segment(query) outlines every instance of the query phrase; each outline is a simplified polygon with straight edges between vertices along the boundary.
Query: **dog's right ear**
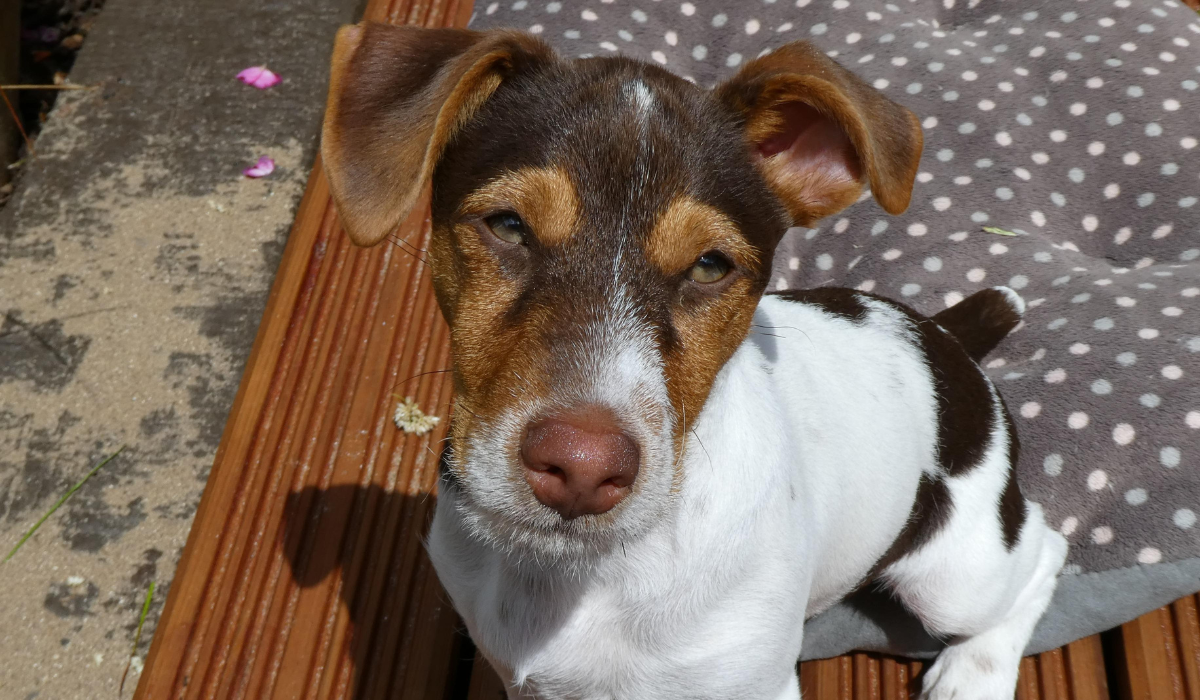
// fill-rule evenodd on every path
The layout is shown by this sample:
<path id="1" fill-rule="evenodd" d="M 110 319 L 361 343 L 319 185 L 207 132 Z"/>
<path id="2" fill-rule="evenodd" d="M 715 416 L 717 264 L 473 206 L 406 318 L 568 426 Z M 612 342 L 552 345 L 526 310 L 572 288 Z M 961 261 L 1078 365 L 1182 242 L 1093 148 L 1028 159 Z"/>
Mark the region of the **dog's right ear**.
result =
<path id="1" fill-rule="evenodd" d="M 509 75 L 556 60 L 550 47 L 532 36 L 516 32 L 479 32 L 455 29 L 424 29 L 369 23 L 340 28 L 336 38 L 321 149 L 323 164 L 345 230 L 354 243 L 366 247 L 380 242 L 409 214 L 430 178 L 446 144 Z"/>

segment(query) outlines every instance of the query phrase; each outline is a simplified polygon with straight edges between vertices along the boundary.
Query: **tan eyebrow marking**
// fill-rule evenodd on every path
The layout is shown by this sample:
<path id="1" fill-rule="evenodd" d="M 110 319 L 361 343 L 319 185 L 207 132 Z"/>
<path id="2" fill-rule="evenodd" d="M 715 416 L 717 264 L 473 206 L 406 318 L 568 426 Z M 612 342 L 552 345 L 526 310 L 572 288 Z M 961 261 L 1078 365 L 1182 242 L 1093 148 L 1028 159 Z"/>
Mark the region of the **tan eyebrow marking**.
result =
<path id="1" fill-rule="evenodd" d="M 711 250 L 719 250 L 733 258 L 735 263 L 754 267 L 758 262 L 758 254 L 755 248 L 747 242 L 735 224 L 716 208 L 685 195 L 677 196 L 658 218 L 645 243 L 645 252 L 648 260 L 665 274 L 673 275 L 689 268 L 699 256 Z"/>
<path id="2" fill-rule="evenodd" d="M 460 208 L 460 213 L 466 215 L 481 215 L 494 211 L 513 210 L 525 220 L 538 242 L 547 246 L 557 246 L 563 244 L 573 236 L 578 218 L 579 206 L 576 189 L 566 171 L 559 166 L 526 167 L 500 176 L 488 182 L 467 197 Z"/>

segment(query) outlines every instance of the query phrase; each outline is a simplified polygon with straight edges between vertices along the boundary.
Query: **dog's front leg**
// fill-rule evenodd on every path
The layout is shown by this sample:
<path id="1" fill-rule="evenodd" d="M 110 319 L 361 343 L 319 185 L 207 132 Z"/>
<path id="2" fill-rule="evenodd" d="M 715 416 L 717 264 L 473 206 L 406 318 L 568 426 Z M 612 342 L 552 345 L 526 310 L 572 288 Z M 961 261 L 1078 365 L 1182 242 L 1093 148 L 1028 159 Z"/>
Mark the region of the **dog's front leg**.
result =
<path id="1" fill-rule="evenodd" d="M 776 700 L 801 700 L 799 681 L 797 673 L 794 671 L 780 694 L 776 696 Z"/>

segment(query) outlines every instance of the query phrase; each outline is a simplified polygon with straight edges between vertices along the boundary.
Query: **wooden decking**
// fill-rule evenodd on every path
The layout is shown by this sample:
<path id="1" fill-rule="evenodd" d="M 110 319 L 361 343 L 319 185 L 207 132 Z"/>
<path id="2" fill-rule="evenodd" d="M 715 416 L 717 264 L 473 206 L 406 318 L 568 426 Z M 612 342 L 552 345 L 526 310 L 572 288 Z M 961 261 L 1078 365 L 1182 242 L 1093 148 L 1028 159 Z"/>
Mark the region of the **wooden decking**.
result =
<path id="1" fill-rule="evenodd" d="M 449 363 L 447 338 L 420 255 L 429 234 L 426 209 L 416 211 L 391 244 L 364 251 L 351 246 L 338 226 L 319 162 L 313 171 L 186 548 L 174 580 L 134 697 L 140 700 L 186 699 L 494 699 L 504 697 L 503 687 L 466 638 L 419 542 L 433 505 L 438 443 L 446 425 L 423 438 L 399 433 L 390 420 L 397 397 L 411 396 L 429 413 L 448 416 L 450 392 L 443 370 Z M 1109 632 L 1024 661 L 1019 699 L 1200 700 L 1200 628 L 1194 596 Z M 921 665 L 867 654 L 802 664 L 805 700 L 894 700 L 911 697 Z M 366 18 L 425 26 L 464 26 L 470 16 L 470 0 L 370 0 Z"/>

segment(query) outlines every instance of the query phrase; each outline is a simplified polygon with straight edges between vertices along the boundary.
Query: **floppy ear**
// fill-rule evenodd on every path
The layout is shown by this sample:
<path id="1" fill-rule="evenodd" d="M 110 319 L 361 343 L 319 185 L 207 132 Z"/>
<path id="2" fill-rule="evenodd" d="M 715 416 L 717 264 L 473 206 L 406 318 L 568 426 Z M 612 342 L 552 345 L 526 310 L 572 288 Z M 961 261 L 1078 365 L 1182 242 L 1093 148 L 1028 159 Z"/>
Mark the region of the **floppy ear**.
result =
<path id="1" fill-rule="evenodd" d="M 366 23 L 340 28 L 336 38 L 321 149 L 323 164 L 343 225 L 353 243 L 370 247 L 386 237 L 410 212 L 427 183 L 447 143 L 508 76 L 532 65 L 555 61 L 551 48 L 531 36 L 515 32 L 480 32 L 452 29 L 427 29 Z"/>
<path id="2" fill-rule="evenodd" d="M 747 64 L 735 77 L 715 88 L 716 96 L 743 117 L 747 136 L 763 176 L 787 207 L 796 225 L 807 226 L 852 204 L 860 196 L 864 183 L 869 183 L 874 197 L 885 210 L 895 215 L 904 211 L 908 205 L 924 142 L 919 121 L 911 111 L 896 104 L 806 42 L 789 43 Z"/>

